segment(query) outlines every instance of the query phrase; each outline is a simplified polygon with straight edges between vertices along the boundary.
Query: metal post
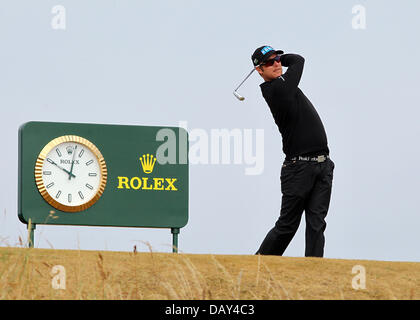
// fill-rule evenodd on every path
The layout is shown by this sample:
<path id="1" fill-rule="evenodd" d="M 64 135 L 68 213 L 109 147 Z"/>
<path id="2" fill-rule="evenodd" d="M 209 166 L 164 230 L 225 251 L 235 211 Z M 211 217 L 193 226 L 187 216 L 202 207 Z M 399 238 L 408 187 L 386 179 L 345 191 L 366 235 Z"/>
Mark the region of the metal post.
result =
<path id="1" fill-rule="evenodd" d="M 33 248 L 34 246 L 34 232 L 36 228 L 36 225 L 32 223 L 31 224 L 31 219 L 29 219 L 29 223 L 27 224 L 28 232 L 28 236 L 29 242 L 28 244 L 29 248 Z"/>
<path id="2" fill-rule="evenodd" d="M 178 253 L 178 235 L 180 231 L 179 228 L 171 228 L 171 232 L 173 237 L 173 253 Z"/>

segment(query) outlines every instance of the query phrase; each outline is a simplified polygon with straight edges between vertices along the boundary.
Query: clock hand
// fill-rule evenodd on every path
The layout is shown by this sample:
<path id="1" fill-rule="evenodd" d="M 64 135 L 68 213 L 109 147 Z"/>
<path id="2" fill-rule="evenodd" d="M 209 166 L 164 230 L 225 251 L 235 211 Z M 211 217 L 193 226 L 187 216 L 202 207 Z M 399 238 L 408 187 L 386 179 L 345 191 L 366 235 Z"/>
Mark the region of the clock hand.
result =
<path id="1" fill-rule="evenodd" d="M 70 180 L 71 180 L 74 163 L 74 160 L 76 152 L 77 145 L 76 145 L 73 150 L 73 154 L 71 166 L 70 170 L 69 179 Z"/>
<path id="2" fill-rule="evenodd" d="M 71 173 L 67 170 L 57 164 L 56 165 L 56 166 L 64 171 L 71 176 L 73 176 L 75 179 L 76 176 L 75 175 Z"/>
<path id="3" fill-rule="evenodd" d="M 75 178 L 76 176 L 56 163 L 52 160 L 48 158 L 47 157 L 47 161 L 56 166 L 67 173 L 68 174 L 74 177 Z"/>

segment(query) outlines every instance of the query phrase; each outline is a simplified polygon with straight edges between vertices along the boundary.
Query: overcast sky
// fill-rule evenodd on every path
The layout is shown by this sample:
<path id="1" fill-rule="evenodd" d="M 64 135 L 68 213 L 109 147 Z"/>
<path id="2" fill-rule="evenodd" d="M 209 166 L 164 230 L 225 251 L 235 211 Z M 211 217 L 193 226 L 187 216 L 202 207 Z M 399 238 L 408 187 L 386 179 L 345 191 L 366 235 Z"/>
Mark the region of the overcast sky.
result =
<path id="1" fill-rule="evenodd" d="M 212 1 L 180 0 L 168 1 L 88 0 L 35 1 L 5 0 L 0 2 L 0 90 L 2 153 L 0 161 L 2 171 L 0 199 L 1 210 L 0 225 L 1 245 L 17 245 L 19 236 L 26 239 L 26 226 L 17 219 L 18 127 L 29 120 L 47 121 L 139 125 L 178 126 L 182 121 L 190 132 L 198 128 L 210 138 L 213 129 L 239 129 L 243 135 L 248 128 L 256 136 L 257 131 L 264 130 L 263 172 L 255 175 L 246 175 L 247 164 L 190 164 L 190 202 L 189 221 L 179 234 L 179 250 L 186 253 L 253 254 L 278 218 L 281 204 L 280 171 L 283 157 L 281 137 L 259 88 L 262 79 L 255 72 L 238 91 L 247 98 L 241 103 L 231 93 L 252 68 L 250 55 L 260 45 L 270 45 L 287 53 L 297 53 L 305 58 L 304 72 L 299 86 L 316 107 L 326 129 L 331 158 L 335 163 L 332 197 L 327 218 L 325 257 L 330 258 L 410 261 L 420 261 L 420 218 L 418 205 L 420 113 L 418 84 L 420 47 L 418 39 L 420 5 L 418 1 L 408 0 L 400 2 L 379 0 L 359 1 Z M 171 252 L 171 235 L 168 229 L 53 226 L 38 225 L 35 234 L 35 247 L 42 248 L 130 251 L 135 244 L 140 252 L 149 250 L 141 241 L 149 242 L 155 251 Z M 303 216 L 298 232 L 285 252 L 286 256 L 304 256 L 305 221 Z M 58 12 L 52 9 L 58 5 L 65 9 L 65 20 L 57 21 Z M 56 29 L 65 23 L 65 29 Z"/>

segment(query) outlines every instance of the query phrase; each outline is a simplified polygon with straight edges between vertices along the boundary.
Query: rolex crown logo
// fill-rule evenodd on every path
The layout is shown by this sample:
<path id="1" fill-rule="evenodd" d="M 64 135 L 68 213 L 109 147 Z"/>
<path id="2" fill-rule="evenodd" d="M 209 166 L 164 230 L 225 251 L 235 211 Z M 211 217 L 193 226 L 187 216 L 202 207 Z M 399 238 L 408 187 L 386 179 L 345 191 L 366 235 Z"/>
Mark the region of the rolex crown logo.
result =
<path id="1" fill-rule="evenodd" d="M 147 154 L 142 156 L 138 159 L 140 160 L 142 165 L 143 171 L 147 174 L 151 173 L 153 171 L 154 165 L 156 161 L 156 157 L 152 156 L 154 155 Z"/>
<path id="2" fill-rule="evenodd" d="M 69 146 L 67 146 L 66 149 L 67 152 L 70 156 L 73 152 L 73 147 Z"/>

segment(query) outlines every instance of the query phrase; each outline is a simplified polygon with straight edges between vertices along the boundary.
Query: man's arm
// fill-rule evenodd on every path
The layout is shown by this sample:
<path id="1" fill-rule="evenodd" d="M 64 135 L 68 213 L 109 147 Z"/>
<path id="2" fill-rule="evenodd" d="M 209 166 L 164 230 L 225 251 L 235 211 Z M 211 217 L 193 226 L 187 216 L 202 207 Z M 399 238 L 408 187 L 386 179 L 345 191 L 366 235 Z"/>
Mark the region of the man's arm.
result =
<path id="1" fill-rule="evenodd" d="M 299 84 L 303 71 L 304 63 L 305 59 L 301 56 L 296 54 L 283 54 L 280 59 L 282 66 L 288 67 L 288 70 L 279 78 L 272 82 L 275 90 L 282 95 L 288 95 L 293 94 L 296 90 Z"/>

